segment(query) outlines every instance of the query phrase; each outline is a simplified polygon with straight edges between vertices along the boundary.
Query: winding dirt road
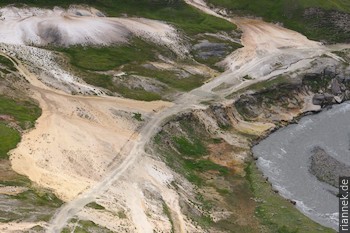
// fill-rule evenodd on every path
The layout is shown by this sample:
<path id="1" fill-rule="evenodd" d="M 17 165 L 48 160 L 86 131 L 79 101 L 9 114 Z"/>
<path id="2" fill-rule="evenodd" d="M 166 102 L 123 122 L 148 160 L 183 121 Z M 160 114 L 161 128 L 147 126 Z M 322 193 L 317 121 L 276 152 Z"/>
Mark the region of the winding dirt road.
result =
<path id="1" fill-rule="evenodd" d="M 60 232 L 75 215 L 109 188 L 113 182 L 117 181 L 135 162 L 145 155 L 145 146 L 166 121 L 170 117 L 181 112 L 200 107 L 201 101 L 213 99 L 218 100 L 233 92 L 257 82 L 285 73 L 292 72 L 298 69 L 308 67 L 313 59 L 325 53 L 329 54 L 329 49 L 319 43 L 310 41 L 305 37 L 297 33 L 273 24 L 266 23 L 260 20 L 244 19 L 230 19 L 220 16 L 238 25 L 243 30 L 242 47 L 226 58 L 224 62 L 229 68 L 225 73 L 204 85 L 188 93 L 181 95 L 173 104 L 162 102 L 146 103 L 109 97 L 87 97 L 71 96 L 49 88 L 43 84 L 16 58 L 11 58 L 21 73 L 33 86 L 34 96 L 40 103 L 43 110 L 43 114 L 38 121 L 36 128 L 25 136 L 19 146 L 13 153 L 11 157 L 14 169 L 20 173 L 28 176 L 32 180 L 47 187 L 54 189 L 66 202 L 57 212 L 50 221 L 47 232 L 54 233 Z M 43 132 L 51 133 L 57 132 L 53 135 L 63 135 L 68 139 L 63 143 L 68 143 L 68 147 L 75 147 L 75 153 L 83 153 L 87 158 L 84 163 L 76 163 L 75 166 L 90 166 L 94 163 L 101 163 L 101 167 L 108 167 L 108 171 L 104 172 L 97 170 L 80 170 L 79 174 L 66 168 L 54 168 L 55 163 L 47 163 L 35 159 L 46 153 L 61 147 L 62 139 L 55 142 L 53 147 L 45 142 L 38 143 L 32 140 L 42 136 Z M 150 119 L 143 125 L 134 128 L 131 123 L 116 120 L 112 114 L 106 114 L 112 108 L 129 112 L 133 109 L 144 112 Z M 188 3 L 210 14 L 218 15 L 213 11 L 205 6 L 200 0 L 194 1 L 189 0 Z M 76 108 L 84 108 L 84 114 L 88 115 L 87 120 L 73 114 Z M 97 154 L 102 157 L 106 154 L 105 159 L 94 161 Z M 241 78 L 248 74 L 252 79 L 247 81 Z M 65 169 L 67 176 L 61 175 L 60 169 Z M 55 155 L 51 155 L 45 159 L 54 160 Z M 22 155 L 36 153 L 36 157 Z M 110 161 L 110 155 L 114 153 L 114 159 Z M 105 151 L 106 145 L 110 147 L 110 151 Z M 119 126 L 130 124 L 130 127 Z M 226 88 L 218 88 L 224 84 Z M 152 113 L 155 108 L 158 113 Z M 43 165 L 38 168 L 38 163 Z M 87 146 L 84 150 L 78 150 Z"/>
<path id="2" fill-rule="evenodd" d="M 318 43 L 307 40 L 307 38 L 295 32 L 270 24 L 257 20 L 248 20 L 241 19 L 237 20 L 233 20 L 243 31 L 243 42 L 244 48 L 238 50 L 226 59 L 230 66 L 230 70 L 208 83 L 197 89 L 183 95 L 176 101 L 174 106 L 163 111 L 156 116 L 143 127 L 140 132 L 140 138 L 135 142 L 131 142 L 132 148 L 122 163 L 114 165 L 113 171 L 105 177 L 89 190 L 63 206 L 56 215 L 52 218 L 48 232 L 59 232 L 75 214 L 76 214 L 87 204 L 92 201 L 122 175 L 139 157 L 144 155 L 144 148 L 168 117 L 196 107 L 201 102 L 207 99 L 216 99 L 225 97 L 229 93 L 233 92 L 259 81 L 265 80 L 277 75 L 295 70 L 309 65 L 309 62 L 315 57 L 319 56 L 323 53 L 327 52 L 327 49 Z M 219 91 L 212 90 L 224 83 L 231 84 L 230 88 Z M 278 69 L 274 68 L 273 63 L 281 60 L 281 57 L 285 57 L 284 64 Z M 251 75 L 255 79 L 247 81 L 242 81 L 242 77 L 247 74 Z M 267 66 L 266 70 L 262 69 Z"/>

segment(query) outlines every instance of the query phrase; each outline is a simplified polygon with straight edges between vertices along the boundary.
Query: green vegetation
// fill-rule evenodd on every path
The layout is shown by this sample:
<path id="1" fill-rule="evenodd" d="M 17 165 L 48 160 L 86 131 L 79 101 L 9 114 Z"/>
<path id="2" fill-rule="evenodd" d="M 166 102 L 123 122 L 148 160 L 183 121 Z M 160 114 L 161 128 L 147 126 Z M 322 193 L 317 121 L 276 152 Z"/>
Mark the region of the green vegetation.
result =
<path id="1" fill-rule="evenodd" d="M 215 65 L 219 62 L 223 60 L 226 56 L 230 54 L 234 51 L 240 48 L 242 48 L 242 45 L 231 41 L 218 38 L 213 36 L 205 35 L 200 35 L 192 44 L 196 45 L 203 41 L 207 41 L 211 43 L 215 43 L 215 44 L 220 46 L 220 53 L 216 52 L 213 54 L 207 57 L 203 57 L 203 52 L 212 52 L 216 50 L 216 48 L 210 47 L 209 48 L 209 49 L 204 47 L 192 50 L 191 53 L 195 59 L 195 60 L 212 68 L 219 71 L 223 72 L 225 68 Z"/>
<path id="2" fill-rule="evenodd" d="M 8 179 L 4 178 L 0 179 L 0 185 L 9 186 L 22 186 L 29 187 L 31 183 L 31 182 L 28 177 L 20 175 L 14 172 L 13 177 L 6 177 L 10 179 Z M 3 163 L 6 161 L 2 160 L 0 161 Z M 9 168 L 7 169 L 10 169 L 10 165 L 9 163 Z"/>
<path id="3" fill-rule="evenodd" d="M 88 83 L 120 94 L 125 97 L 140 100 L 150 101 L 163 99 L 167 101 L 170 95 L 179 91 L 189 91 L 203 84 L 207 77 L 203 77 L 199 75 L 190 75 L 187 77 L 182 77 L 178 71 L 171 71 L 145 68 L 143 65 L 150 61 L 159 61 L 159 55 L 178 61 L 180 59 L 168 48 L 144 41 L 138 38 L 134 38 L 127 44 L 108 47 L 94 47 L 74 46 L 67 48 L 50 47 L 49 49 L 55 50 L 61 52 L 69 58 L 70 64 L 73 72 L 84 79 Z M 188 5 L 182 0 L 171 1 L 149 0 L 117 0 L 113 1 L 109 0 L 90 1 L 90 0 L 61 1 L 27 0 L 10 1 L 4 0 L 0 5 L 15 4 L 25 3 L 30 6 L 45 7 L 49 7 L 58 6 L 67 7 L 72 4 L 86 4 L 96 8 L 104 12 L 110 16 L 134 16 L 160 20 L 173 24 L 177 28 L 184 33 L 189 36 L 207 32 L 214 33 L 221 31 L 229 32 L 236 29 L 234 25 L 227 21 L 204 13 Z M 118 70 L 126 71 L 128 75 L 137 75 L 149 78 L 153 78 L 165 84 L 162 88 L 155 87 L 156 91 L 151 91 L 128 80 L 125 83 L 112 75 L 100 73 L 103 71 L 112 70 Z M 179 61 L 187 64 L 192 61 Z"/>
<path id="4" fill-rule="evenodd" d="M 170 210 L 168 206 L 164 201 L 163 203 L 163 212 L 168 218 L 171 224 L 171 233 L 175 232 L 174 231 L 174 225 L 171 214 Z"/>
<path id="5" fill-rule="evenodd" d="M 175 71 L 162 70 L 153 68 L 148 68 L 143 65 L 150 61 L 157 61 L 159 55 L 174 59 L 177 59 L 175 54 L 166 48 L 152 43 L 148 43 L 140 39 L 134 39 L 129 44 L 110 47 L 87 47 L 77 46 L 66 48 L 52 48 L 66 55 L 69 59 L 72 71 L 85 80 L 86 82 L 95 86 L 104 88 L 113 92 L 116 92 L 127 98 L 149 101 L 158 100 L 162 99 L 161 93 L 147 91 L 140 87 L 131 87 L 123 81 L 116 81 L 114 76 L 95 72 L 98 71 L 104 71 L 118 69 L 127 73 L 126 78 L 130 75 L 136 75 L 157 80 L 167 85 L 162 92 L 170 93 L 174 90 L 183 91 L 188 91 L 200 86 L 208 78 L 198 75 L 191 75 L 188 77 L 182 77 Z"/>
<path id="6" fill-rule="evenodd" d="M 194 139 L 194 142 L 190 142 L 186 137 L 174 137 L 173 140 L 175 143 L 175 145 L 179 152 L 184 155 L 194 157 L 199 157 L 203 155 L 207 152 L 205 147 L 201 141 L 197 138 Z"/>
<path id="7" fill-rule="evenodd" d="M 1 201 L 9 201 L 9 207 L 0 210 L 0 222 L 19 221 L 48 221 L 56 209 L 64 203 L 57 198 L 54 194 L 47 190 L 36 188 L 38 187 L 33 187 L 31 181 L 26 177 L 15 173 L 11 168 L 10 160 L 8 162 L 8 151 L 16 147 L 21 138 L 21 131 L 33 127 L 37 118 L 41 115 L 41 109 L 34 103 L 24 97 L 11 98 L 4 96 L 0 96 L 0 114 L 1 118 L 0 123 L 0 161 L 1 165 L 0 174 L 0 184 L 7 186 L 15 186 L 26 187 L 27 190 L 17 195 L 11 196 L 2 195 Z"/>
<path id="8" fill-rule="evenodd" d="M 64 203 L 53 194 L 47 190 L 39 189 L 30 189 L 13 197 L 16 199 L 21 200 L 22 200 L 27 203 L 31 203 L 36 206 L 43 206 L 57 208 L 59 207 Z"/>
<path id="9" fill-rule="evenodd" d="M 14 149 L 20 140 L 21 139 L 20 135 L 18 131 L 11 128 L 2 123 L 0 123 L 0 159 L 8 159 L 8 157 L 7 153 L 12 149 Z"/>
<path id="10" fill-rule="evenodd" d="M 9 201 L 8 208 L 2 208 L 0 211 L 0 222 L 28 221 L 32 221 L 36 222 L 43 221 L 49 221 L 52 216 L 57 208 L 61 206 L 64 203 L 48 190 L 40 189 L 36 187 L 30 187 L 30 182 L 28 179 L 27 184 L 20 183 L 20 185 L 27 186 L 28 190 L 13 196 L 11 195 L 2 195 L 1 200 L 3 203 Z"/>
<path id="11" fill-rule="evenodd" d="M 8 154 L 7 156 L 8 151 L 16 147 L 17 143 L 21 140 L 20 134 L 17 130 L 13 128 L 8 126 L 7 121 L 11 121 L 13 118 L 13 123 L 17 124 L 21 129 L 27 129 L 34 126 L 35 120 L 41 115 L 41 111 L 39 107 L 29 101 L 20 100 L 16 100 L 2 96 L 0 96 L 0 115 L 5 116 L 6 121 L 0 122 L 0 159 L 8 159 Z"/>
<path id="12" fill-rule="evenodd" d="M 238 147 L 223 146 L 226 144 L 225 140 L 216 137 L 212 138 L 194 115 L 185 115 L 164 126 L 161 132 L 154 138 L 155 146 L 159 156 L 176 172 L 182 175 L 190 182 L 196 186 L 194 196 L 190 195 L 185 198 L 189 198 L 189 202 L 183 201 L 181 205 L 181 211 L 189 218 L 202 227 L 210 232 L 222 231 L 227 232 L 244 232 L 248 233 L 269 232 L 283 233 L 306 232 L 334 232 L 333 230 L 323 227 L 306 217 L 295 208 L 295 206 L 272 191 L 270 184 L 266 181 L 253 162 L 247 162 L 241 165 L 245 170 L 245 175 L 235 173 L 235 167 L 225 167 L 215 163 L 209 159 L 218 148 L 221 153 L 236 151 Z M 227 211 L 232 214 L 226 218 L 216 222 L 210 216 L 211 211 Z M 175 180 L 171 184 L 176 190 L 182 181 Z M 236 135 L 240 137 L 245 137 L 250 141 L 250 136 Z M 247 149 L 239 148 L 240 152 Z M 249 223 L 244 222 L 249 218 Z M 167 209 L 163 207 L 165 214 Z M 232 131 L 235 135 L 237 132 Z"/>
<path id="13" fill-rule="evenodd" d="M 243 15 L 250 14 L 263 17 L 266 20 L 277 22 L 282 22 L 287 27 L 300 32 L 312 39 L 319 40 L 325 40 L 331 42 L 344 42 L 349 41 L 349 32 L 346 31 L 337 26 L 333 17 L 332 10 L 341 12 L 350 13 L 350 2 L 341 0 L 323 1 L 325 0 L 280 0 L 276 1 L 266 0 L 208 0 L 208 2 L 216 6 L 219 6 L 231 10 L 237 14 L 241 14 Z M 309 8 L 318 8 L 320 13 L 313 13 L 305 14 L 305 10 Z M 342 20 L 342 16 L 340 18 L 336 20 Z"/>
<path id="14" fill-rule="evenodd" d="M 199 75 L 191 75 L 188 77 L 178 77 L 177 73 L 173 71 L 164 70 L 160 70 L 154 69 L 156 70 L 149 69 L 142 66 L 127 65 L 123 70 L 132 74 L 154 78 L 159 81 L 166 84 L 170 87 L 181 91 L 189 91 L 193 89 L 202 85 L 207 78 Z"/>
<path id="15" fill-rule="evenodd" d="M 149 92 L 141 88 L 130 88 L 123 84 L 117 84 L 113 81 L 113 77 L 110 75 L 99 74 L 92 72 L 81 70 L 80 70 L 76 73 L 79 73 L 82 78 L 88 83 L 95 86 L 104 88 L 110 91 L 115 92 L 116 92 L 127 98 L 131 98 L 132 99 L 148 101 L 159 100 L 163 98 L 159 95 L 159 94 L 151 92 Z"/>
<path id="16" fill-rule="evenodd" d="M 7 68 L 13 71 L 15 70 L 15 66 L 14 65 L 10 60 L 5 57 L 0 55 L 0 64 L 6 66 L 6 68 Z"/>
<path id="17" fill-rule="evenodd" d="M 259 92 L 267 90 L 275 87 L 282 84 L 286 84 L 290 83 L 289 79 L 287 77 L 283 76 L 279 76 L 277 77 L 263 81 L 257 82 L 250 85 L 242 89 L 237 92 L 232 93 L 225 97 L 227 99 L 231 99 L 235 96 L 247 92 L 245 91 L 251 90 L 257 92 Z"/>
<path id="18" fill-rule="evenodd" d="M 102 206 L 95 202 L 92 202 L 87 205 L 85 206 L 87 207 L 100 210 L 105 210 L 105 207 Z"/>
<path id="19" fill-rule="evenodd" d="M 118 211 L 117 215 L 120 219 L 124 219 L 128 217 L 127 216 L 124 211 Z"/>
<path id="20" fill-rule="evenodd" d="M 30 229 L 30 232 L 45 232 L 45 229 L 41 226 L 37 225 L 33 227 Z"/>
<path id="21" fill-rule="evenodd" d="M 324 91 L 328 89 L 329 84 L 333 77 L 332 77 L 328 75 L 321 74 L 317 75 L 305 75 L 305 76 L 302 81 L 303 85 L 305 85 L 311 88 L 312 92 L 317 93 L 321 90 Z"/>
<path id="22" fill-rule="evenodd" d="M 250 90 L 259 91 L 266 90 L 268 89 L 284 83 L 288 83 L 288 78 L 287 78 L 283 76 L 278 76 L 278 77 L 264 81 L 260 82 L 258 82 L 249 86 L 242 91 Z"/>
<path id="23" fill-rule="evenodd" d="M 258 199 L 256 210 L 256 216 L 260 219 L 261 223 L 265 226 L 272 232 L 284 233 L 305 232 L 311 233 L 328 232 L 335 232 L 335 231 L 324 227 L 312 221 L 308 218 L 299 212 L 293 205 L 271 190 L 271 186 L 267 183 L 255 165 L 251 163 L 246 167 L 247 178 L 249 182 L 253 193 L 256 199 Z"/>
<path id="24" fill-rule="evenodd" d="M 26 129 L 31 127 L 34 126 L 35 121 L 41 114 L 41 110 L 37 105 L 30 101 L 24 100 L 12 99 L 2 96 L 0 96 L 0 114 L 4 115 L 8 115 L 14 118 L 22 129 Z"/>
<path id="25" fill-rule="evenodd" d="M 346 50 L 338 51 L 334 51 L 332 52 L 345 60 L 345 65 L 349 65 L 350 63 L 350 49 L 344 49 Z"/>
<path id="26" fill-rule="evenodd" d="M 143 121 L 142 116 L 142 114 L 140 113 L 133 113 L 133 118 L 137 120 L 138 121 Z"/>
<path id="27" fill-rule="evenodd" d="M 94 47 L 74 46 L 67 48 L 51 48 L 64 53 L 70 58 L 70 63 L 74 66 L 85 70 L 98 71 L 105 71 L 115 69 L 122 65 L 130 63 L 136 64 L 140 64 L 146 61 L 154 61 L 157 59 L 157 55 L 160 54 L 165 55 L 169 57 L 174 57 L 171 51 L 161 46 L 152 43 L 148 43 L 140 39 L 135 38 L 128 44 L 123 44 L 118 46 L 100 47 Z"/>
<path id="28" fill-rule="evenodd" d="M 214 163 L 207 158 L 209 152 L 206 146 L 213 140 L 209 138 L 199 130 L 201 128 L 194 128 L 190 121 L 181 121 L 181 128 L 188 134 L 185 136 L 176 135 L 171 136 L 165 132 L 160 132 L 155 138 L 155 142 L 164 153 L 166 163 L 175 170 L 186 177 L 191 182 L 199 186 L 205 185 L 206 181 L 199 173 L 216 172 L 222 176 L 228 175 L 229 171 L 227 168 Z M 169 151 L 168 147 L 162 148 L 169 143 L 172 143 L 174 150 Z M 169 137 L 170 142 L 165 139 Z"/>
<path id="29" fill-rule="evenodd" d="M 224 20 L 204 13 L 186 4 L 181 0 L 170 1 L 156 0 L 100 0 L 96 1 L 90 0 L 64 0 L 59 2 L 51 0 L 16 0 L 12 1 L 8 0 L 3 0 L 0 4 L 3 6 L 9 4 L 16 4 L 24 3 L 31 6 L 42 7 L 51 7 L 58 6 L 67 7 L 72 4 L 86 4 L 95 7 L 111 16 L 119 16 L 126 14 L 129 16 L 135 16 L 166 21 L 171 23 L 183 30 L 188 34 L 194 34 L 207 32 L 230 31 L 235 29 L 234 25 Z"/>
<path id="30" fill-rule="evenodd" d="M 137 100 L 150 101 L 161 100 L 162 98 L 159 94 L 151 92 L 149 92 L 143 89 L 139 88 L 135 89 L 131 89 L 123 85 L 120 85 L 116 86 L 116 92 L 119 93 L 126 98 L 134 99 Z"/>
<path id="31" fill-rule="evenodd" d="M 192 170 L 200 172 L 211 171 L 218 171 L 221 175 L 225 175 L 229 174 L 229 169 L 228 169 L 209 160 L 201 160 L 197 161 L 185 161 L 185 165 L 188 170 Z"/>
<path id="32" fill-rule="evenodd" d="M 245 80 L 252 80 L 254 78 L 250 77 L 252 76 L 246 75 L 242 78 Z"/>
<path id="33" fill-rule="evenodd" d="M 72 219 L 71 222 L 68 227 L 64 228 L 62 231 L 62 233 L 72 233 L 70 232 L 78 233 L 93 233 L 97 232 L 102 233 L 111 233 L 113 232 L 104 227 L 98 225 L 93 222 L 88 220 L 84 220 Z"/>

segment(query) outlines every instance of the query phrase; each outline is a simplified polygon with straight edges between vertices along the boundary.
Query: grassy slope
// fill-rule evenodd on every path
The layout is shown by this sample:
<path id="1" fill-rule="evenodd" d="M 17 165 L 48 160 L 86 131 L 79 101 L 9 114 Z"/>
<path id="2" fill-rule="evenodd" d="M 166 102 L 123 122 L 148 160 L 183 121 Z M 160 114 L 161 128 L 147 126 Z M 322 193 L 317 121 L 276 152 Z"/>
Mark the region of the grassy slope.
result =
<path id="1" fill-rule="evenodd" d="M 286 233 L 294 233 L 301 232 L 315 233 L 324 232 L 331 233 L 336 231 L 318 225 L 318 224 L 313 222 L 301 213 L 293 206 L 280 196 L 272 191 L 270 186 L 254 163 L 248 165 L 246 169 L 247 175 L 247 179 L 250 185 L 253 196 L 258 200 L 255 214 L 260 220 L 262 225 L 266 226 L 271 232 Z"/>
<path id="2" fill-rule="evenodd" d="M 130 44 L 108 47 L 88 47 L 76 46 L 68 48 L 52 48 L 65 54 L 69 58 L 70 64 L 75 72 L 87 82 L 93 85 L 105 88 L 123 95 L 124 97 L 148 101 L 157 100 L 162 98 L 159 93 L 148 92 L 140 88 L 131 89 L 122 84 L 116 84 L 111 75 L 98 74 L 93 71 L 106 71 L 116 69 L 120 69 L 129 74 L 139 75 L 153 78 L 163 83 L 167 84 L 170 88 L 182 91 L 187 91 L 199 86 L 205 81 L 205 77 L 197 75 L 192 75 L 186 78 L 179 78 L 171 71 L 152 69 L 148 69 L 142 66 L 146 61 L 157 61 L 160 55 L 177 60 L 176 56 L 169 50 L 161 46 L 156 45 L 152 43 L 148 43 L 140 39 L 134 39 Z"/>
<path id="3" fill-rule="evenodd" d="M 3 96 L 0 96 L 0 114 L 4 114 L 8 115 L 13 116 L 18 123 L 21 127 L 23 129 L 27 127 L 31 127 L 33 126 L 36 119 L 41 115 L 41 111 L 38 106 L 29 101 L 23 100 L 16 100 L 7 98 Z"/>
<path id="4" fill-rule="evenodd" d="M 85 47 L 79 46 L 67 48 L 50 48 L 63 52 L 70 60 L 73 70 L 87 82 L 90 84 L 108 89 L 113 92 L 116 92 L 127 98 L 150 101 L 162 99 L 164 95 L 176 91 L 187 91 L 199 86 L 204 82 L 206 78 L 198 75 L 192 75 L 187 78 L 178 78 L 175 72 L 145 69 L 142 65 L 147 61 L 156 61 L 159 54 L 172 59 L 177 60 L 176 56 L 166 48 L 135 38 L 130 44 L 110 47 Z M 235 25 L 221 19 L 205 14 L 181 1 L 165 1 L 145 0 L 139 1 L 133 0 L 129 1 L 123 0 L 112 1 L 108 0 L 96 1 L 77 0 L 73 1 L 53 1 L 33 0 L 9 1 L 5 0 L 0 3 L 0 6 L 15 3 L 24 3 L 31 6 L 44 7 L 62 6 L 66 7 L 72 4 L 87 4 L 101 10 L 111 16 L 119 16 L 126 14 L 129 16 L 136 16 L 162 20 L 172 24 L 182 31 L 182 32 L 191 37 L 200 33 L 208 32 L 215 33 L 221 31 L 231 31 L 235 29 Z M 142 88 L 131 88 L 124 84 L 114 82 L 112 76 L 99 74 L 90 71 L 105 71 L 118 68 L 123 65 L 126 65 L 124 69 L 129 73 L 153 78 L 168 85 L 163 92 L 159 93 L 151 92 L 147 91 Z M 199 61 L 204 63 L 212 61 Z"/>
<path id="5" fill-rule="evenodd" d="M 107 13 L 110 16 L 119 16 L 126 13 L 129 16 L 136 16 L 167 21 L 182 29 L 189 34 L 193 34 L 205 32 L 229 31 L 235 29 L 234 25 L 224 20 L 205 14 L 181 1 L 146 0 L 100 0 L 96 1 L 88 0 L 65 0 L 61 1 L 45 0 L 5 0 L 0 3 L 1 6 L 17 3 L 24 3 L 31 6 L 44 7 L 48 7 L 61 6 L 66 7 L 72 4 L 87 4 Z"/>
<path id="6" fill-rule="evenodd" d="M 32 103 L 28 101 L 16 100 L 10 99 L 0 95 L 0 114 L 8 115 L 14 117 L 15 123 L 19 125 L 22 129 L 26 129 L 33 126 L 36 119 L 41 115 L 41 111 L 39 107 Z M 2 122 L 0 125 L 0 159 L 7 158 L 7 152 L 12 149 L 16 147 L 17 144 L 20 140 L 20 135 L 18 131 L 9 127 L 6 123 Z"/>
<path id="7" fill-rule="evenodd" d="M 350 13 L 350 2 L 343 0 L 334 0 L 330 1 L 318 0 L 206 0 L 210 3 L 216 6 L 220 6 L 232 10 L 237 13 L 246 14 L 251 14 L 262 17 L 267 20 L 281 22 L 287 27 L 300 32 L 312 39 L 319 40 L 325 40 L 329 42 L 340 42 L 349 41 L 350 34 L 340 30 L 336 29 L 333 23 L 329 18 L 329 10 L 335 10 Z M 322 8 L 325 13 L 323 17 L 324 21 L 320 21 L 320 19 L 314 16 L 309 18 L 304 17 L 304 10 L 311 7 Z"/>
<path id="8" fill-rule="evenodd" d="M 309 219 L 297 210 L 291 203 L 272 191 L 270 185 L 265 179 L 254 163 L 250 162 L 245 164 L 245 170 L 247 175 L 243 177 L 234 173 L 233 169 L 221 166 L 211 161 L 207 156 L 211 153 L 208 145 L 218 145 L 224 141 L 222 139 L 212 138 L 206 131 L 202 124 L 192 117 L 187 116 L 177 121 L 170 127 L 165 126 L 161 132 L 154 139 L 154 144 L 159 156 L 164 160 L 167 165 L 183 176 L 189 181 L 197 186 L 194 203 L 199 203 L 203 211 L 202 215 L 190 210 L 194 207 L 185 208 L 186 204 L 182 204 L 182 211 L 191 219 L 210 231 L 241 232 L 251 233 L 256 232 L 292 233 L 299 232 L 307 232 L 311 233 L 322 232 L 334 232 L 333 230 L 323 227 Z M 222 207 L 234 213 L 226 219 L 214 222 L 208 213 L 217 210 L 221 210 Z M 238 220 L 239 217 L 250 220 L 248 225 Z M 213 195 L 213 188 L 220 197 Z M 178 180 L 171 184 L 176 188 Z"/>
<path id="9" fill-rule="evenodd" d="M 0 159 L 7 158 L 7 155 L 8 151 L 16 147 L 17 144 L 20 140 L 20 134 L 15 130 L 6 126 L 5 124 L 1 123 L 0 124 L 0 142 L 1 140 L 0 147 Z"/>
<path id="10" fill-rule="evenodd" d="M 0 115 L 6 115 L 12 117 L 13 120 L 7 121 L 0 121 L 0 185 L 15 186 L 20 186 L 28 188 L 28 190 L 18 195 L 11 196 L 1 195 L 0 200 L 6 207 L 0 209 L 0 222 L 4 222 L 24 220 L 39 221 L 48 221 L 56 209 L 63 204 L 56 196 L 49 191 L 32 186 L 31 181 L 26 177 L 15 173 L 11 168 L 8 156 L 8 152 L 17 146 L 21 139 L 21 133 L 16 129 L 20 129 L 24 130 L 33 127 L 37 118 L 41 115 L 41 110 L 38 106 L 23 95 L 19 95 L 19 97 L 11 98 L 0 94 Z M 15 71 L 15 68 L 11 62 L 0 55 L 0 65 L 10 70 Z M 2 76 L 1 79 L 6 79 L 6 76 Z M 16 88 L 11 90 L 16 92 Z M 17 125 L 15 128 L 10 126 Z"/>

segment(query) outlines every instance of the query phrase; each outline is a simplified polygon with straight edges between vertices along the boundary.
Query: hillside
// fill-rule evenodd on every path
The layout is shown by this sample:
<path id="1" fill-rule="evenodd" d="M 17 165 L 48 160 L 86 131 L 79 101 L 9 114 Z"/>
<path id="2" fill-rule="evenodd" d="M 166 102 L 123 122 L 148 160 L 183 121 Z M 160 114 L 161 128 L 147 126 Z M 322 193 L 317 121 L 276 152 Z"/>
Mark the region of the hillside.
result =
<path id="1" fill-rule="evenodd" d="M 89 84 L 102 88 L 105 93 L 141 100 L 171 100 L 178 94 L 192 89 L 199 86 L 226 68 L 216 65 L 233 51 L 240 47 L 239 38 L 235 25 L 223 19 L 208 15 L 181 1 L 146 1 L 61 1 L 58 6 L 56 1 L 21 1 L 29 6 L 46 7 L 45 12 L 37 11 L 33 8 L 27 8 L 28 12 L 20 7 L 24 5 L 4 1 L 0 4 L 5 6 L 9 3 L 16 7 L 3 8 L 2 17 L 8 23 L 1 27 L 3 35 L 0 42 L 34 44 L 37 46 L 60 52 L 61 59 L 56 60 L 64 61 L 61 65 Z M 5 33 L 13 29 L 13 24 L 24 35 Z M 68 14 L 71 20 L 70 24 L 62 14 Z M 36 17 L 40 17 L 45 23 L 38 23 Z M 90 4 L 82 6 L 72 6 L 73 3 L 80 4 Z M 67 10 L 54 8 L 55 6 L 66 7 Z M 75 17 L 85 15 L 84 21 Z M 56 18 L 52 20 L 52 10 Z M 87 24 L 90 30 L 86 30 Z M 75 94 L 80 90 L 74 90 Z M 38 43 L 37 37 L 41 38 Z"/>
<path id="2" fill-rule="evenodd" d="M 24 4 L 31 6 L 47 8 L 51 8 L 56 6 L 60 6 L 66 8 L 73 4 L 86 5 L 98 9 L 107 15 L 113 17 L 123 16 L 121 15 L 132 17 L 132 16 L 143 17 L 151 19 L 156 19 L 169 22 L 173 24 L 184 31 L 189 34 L 194 34 L 206 32 L 217 32 L 222 30 L 227 31 L 233 30 L 236 27 L 224 20 L 205 14 L 194 8 L 188 5 L 183 1 L 143 0 L 132 0 L 128 1 L 122 0 L 106 0 L 92 1 L 88 0 L 60 1 L 59 2 L 50 0 L 49 1 L 41 0 L 19 0 L 11 1 L 5 0 L 0 2 L 0 6 L 5 6 L 11 4 L 19 5 Z"/>
<path id="3" fill-rule="evenodd" d="M 319 40 L 348 42 L 346 17 L 350 16 L 349 5 L 346 1 L 238 0 L 208 0 L 210 7 L 203 0 L 62 0 L 3 0 L 0 6 L 0 232 L 61 233 L 125 233 L 203 233 L 297 233 L 335 233 L 335 222 L 326 214 L 316 219 L 296 198 L 286 196 L 265 177 L 258 165 L 265 161 L 253 156 L 252 147 L 277 129 L 296 122 L 299 117 L 350 99 L 350 44 L 327 45 Z M 328 20 L 329 14 L 337 20 Z"/>
<path id="4" fill-rule="evenodd" d="M 295 30 L 309 37 L 310 39 L 332 43 L 339 42 L 350 42 L 350 2 L 345 0 L 334 0 L 330 1 L 316 0 L 262 0 L 258 1 L 254 0 L 208 0 L 207 2 L 216 7 L 221 7 L 230 10 L 233 14 L 258 16 L 262 17 L 268 21 L 283 23 L 285 27 Z"/>

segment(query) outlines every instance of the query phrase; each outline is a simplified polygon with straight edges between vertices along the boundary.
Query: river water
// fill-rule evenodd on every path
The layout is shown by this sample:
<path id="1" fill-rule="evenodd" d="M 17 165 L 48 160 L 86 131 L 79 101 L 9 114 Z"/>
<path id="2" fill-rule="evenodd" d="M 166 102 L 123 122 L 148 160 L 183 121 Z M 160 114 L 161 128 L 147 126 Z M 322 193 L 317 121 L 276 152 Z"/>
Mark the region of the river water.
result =
<path id="1" fill-rule="evenodd" d="M 279 130 L 272 134 L 253 148 L 254 156 L 258 158 L 257 163 L 259 168 L 269 180 L 273 187 L 278 190 L 283 197 L 296 201 L 297 208 L 313 220 L 325 226 L 337 229 L 338 225 L 338 199 L 336 196 L 338 189 L 325 183 L 318 181 L 316 177 L 309 173 L 309 169 L 311 153 L 312 149 L 318 146 L 322 148 L 330 155 L 339 161 L 344 163 L 350 166 L 350 101 L 336 106 L 331 109 L 325 110 L 318 114 L 303 117 L 298 124 L 293 124 Z"/>

